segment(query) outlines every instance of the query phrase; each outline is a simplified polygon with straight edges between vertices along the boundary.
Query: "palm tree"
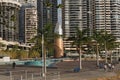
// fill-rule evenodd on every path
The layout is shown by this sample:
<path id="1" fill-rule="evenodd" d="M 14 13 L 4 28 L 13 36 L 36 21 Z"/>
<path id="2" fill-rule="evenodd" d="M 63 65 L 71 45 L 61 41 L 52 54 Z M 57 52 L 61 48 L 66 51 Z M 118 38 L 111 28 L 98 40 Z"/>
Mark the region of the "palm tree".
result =
<path id="1" fill-rule="evenodd" d="M 94 30 L 93 33 L 92 38 L 92 42 L 95 43 L 96 47 L 96 63 L 98 67 L 99 65 L 99 47 L 102 43 L 102 34 L 101 36 L 102 31 L 98 31 Z"/>
<path id="2" fill-rule="evenodd" d="M 87 36 L 87 32 L 88 30 L 87 29 L 81 30 L 78 28 L 76 28 L 76 31 L 75 36 L 74 34 L 71 38 L 70 36 L 68 40 L 74 41 L 72 43 L 72 46 L 76 46 L 76 49 L 79 54 L 79 68 L 82 69 L 82 61 L 81 57 L 82 53 L 82 46 L 85 44 L 87 44 L 87 41 L 88 43 L 90 38 Z"/>
<path id="3" fill-rule="evenodd" d="M 50 1 L 45 1 L 48 3 L 44 3 L 43 0 L 41 0 L 41 17 L 42 15 L 41 20 L 41 30 L 38 31 L 38 35 L 35 37 L 40 40 L 41 44 L 42 51 L 41 49 L 42 53 L 43 58 L 42 56 L 44 65 L 43 70 L 43 74 L 45 79 L 46 77 L 46 52 L 50 49 L 52 48 L 48 46 L 52 46 L 51 45 L 53 42 L 53 35 L 52 37 L 53 33 L 53 28 L 50 21 L 52 21 L 48 19 L 50 19 L 50 15 L 48 11 L 48 7 L 49 9 L 51 7 L 51 3 L 48 2 Z M 47 10 L 47 19 L 48 17 L 47 24 L 45 25 L 43 24 L 44 20 L 43 22 L 43 3 Z"/>
<path id="4" fill-rule="evenodd" d="M 44 3 L 47 8 L 50 7 L 48 8 L 52 7 L 52 5 L 49 1 L 46 1 L 46 3 Z"/>
<path id="5" fill-rule="evenodd" d="M 42 29 L 38 31 L 38 35 L 33 38 L 33 39 L 31 40 L 36 42 L 35 45 L 36 43 L 35 47 L 36 45 L 38 49 L 42 49 L 38 51 L 41 51 L 44 65 L 43 66 L 43 70 L 42 74 L 43 72 L 43 77 L 46 78 L 46 53 L 50 51 L 53 51 L 54 44 L 53 40 L 54 42 L 53 34 L 54 36 L 53 32 L 53 28 L 52 24 L 48 23 L 50 24 L 46 24 L 43 29 Z M 40 42 L 41 45 L 37 44 Z M 43 39 L 43 35 L 44 33 L 44 37 Z M 39 45 L 39 46 L 38 47 L 38 45 Z"/>
<path id="6" fill-rule="evenodd" d="M 45 44 L 44 42 L 45 50 L 46 53 L 46 50 L 52 50 L 50 49 L 54 47 L 54 42 L 53 44 L 54 39 L 53 28 L 52 24 L 48 23 L 50 24 L 48 24 L 45 26 L 43 32 L 44 30 L 44 40 Z"/>
<path id="7" fill-rule="evenodd" d="M 38 51 L 34 50 L 30 50 L 29 55 L 30 58 L 35 58 L 38 57 L 36 58 L 40 57 L 40 55 Z"/>
<path id="8" fill-rule="evenodd" d="M 59 4 L 58 3 L 57 8 L 63 8 L 63 4 Z"/>
<path id="9" fill-rule="evenodd" d="M 18 54 L 17 57 L 19 59 L 27 59 L 28 57 L 28 51 L 26 51 L 22 49 L 21 50 L 17 50 L 16 54 L 17 53 Z"/>
<path id="10" fill-rule="evenodd" d="M 116 44 L 115 40 L 116 42 L 116 37 L 109 33 L 105 31 L 102 35 L 102 40 L 104 45 L 105 51 L 105 63 L 108 63 L 108 59 L 107 61 L 108 55 L 108 51 L 116 48 L 117 47 Z"/>
<path id="11" fill-rule="evenodd" d="M 47 12 L 46 11 L 47 15 L 47 23 L 50 23 L 51 22 L 50 18 L 51 20 L 50 11 L 52 10 L 50 10 L 52 6 L 52 5 L 49 1 L 45 1 L 47 2 L 43 4 L 45 5 Z"/>
<path id="12" fill-rule="evenodd" d="M 38 51 L 40 54 L 41 50 L 39 50 L 43 47 L 41 45 L 42 39 L 42 34 L 44 34 L 44 52 L 45 54 L 47 50 L 51 50 L 53 47 L 54 43 L 53 42 L 53 38 L 54 34 L 52 34 L 53 30 L 52 32 L 52 24 L 48 23 L 50 24 L 46 24 L 44 27 L 43 31 L 41 30 L 38 31 L 38 35 L 31 39 L 31 42 L 35 42 L 34 48 L 33 46 L 32 49 Z"/>

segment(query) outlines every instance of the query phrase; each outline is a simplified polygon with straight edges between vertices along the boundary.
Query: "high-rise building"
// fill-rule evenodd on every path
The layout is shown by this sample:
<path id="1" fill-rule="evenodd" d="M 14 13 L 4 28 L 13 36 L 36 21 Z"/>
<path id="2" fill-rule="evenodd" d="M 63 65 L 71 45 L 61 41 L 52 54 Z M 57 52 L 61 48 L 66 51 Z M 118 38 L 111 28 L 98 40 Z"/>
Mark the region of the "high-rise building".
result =
<path id="1" fill-rule="evenodd" d="M 120 40 L 120 18 L 119 20 L 120 14 L 119 15 L 120 6 L 119 8 L 120 4 L 119 5 L 120 1 L 118 0 L 98 0 L 100 1 L 95 0 L 94 6 L 95 6 L 94 12 L 95 12 L 93 15 L 94 18 L 92 19 L 94 20 L 93 27 L 97 30 L 101 30 L 102 29 L 108 31 L 108 32 L 114 34 L 112 35 L 116 36 L 117 40 Z"/>
<path id="2" fill-rule="evenodd" d="M 30 39 L 34 36 L 31 36 L 31 34 L 35 36 L 36 35 L 37 35 L 35 31 L 35 34 L 33 33 L 35 30 L 36 29 L 32 29 L 33 27 L 37 29 L 36 30 L 37 31 L 41 30 L 42 26 L 43 27 L 50 22 L 53 26 L 54 27 L 56 26 L 57 20 L 57 0 L 18 0 L 22 5 L 20 11 L 20 33 L 21 31 L 19 38 L 20 36 L 20 38 L 19 42 L 21 43 L 25 43 L 25 44 L 29 43 L 30 44 L 29 40 L 30 41 Z M 38 9 L 34 12 L 38 11 L 37 12 L 37 19 L 36 17 L 37 22 L 36 21 L 32 21 L 33 20 L 32 18 L 29 20 L 32 20 L 30 21 L 25 17 L 28 16 L 29 16 L 29 19 L 31 15 L 31 17 L 34 16 L 35 18 L 35 15 L 31 14 L 30 10 L 31 11 L 34 11 L 33 8 L 36 9 L 34 8 Z M 49 2 L 52 6 L 47 6 L 45 5 Z M 32 24 L 31 27 L 30 26 L 31 22 L 33 25 L 33 22 L 35 22 L 35 25 L 32 26 Z M 25 24 L 29 24 L 29 26 L 27 25 Z M 54 29 L 53 27 L 53 31 L 54 33 Z M 41 5 L 42 3 L 43 5 L 43 6 Z M 37 26 L 36 23 L 37 23 L 38 23 Z M 45 2 L 42 2 L 43 1 Z M 26 12 L 27 11 L 29 12 Z M 29 36 L 29 39 L 28 38 Z"/>
<path id="3" fill-rule="evenodd" d="M 83 0 L 82 3 L 82 28 L 85 28 L 83 29 L 87 28 L 91 31 L 87 32 L 89 33 L 87 34 L 91 36 L 92 35 L 93 27 L 93 19 L 92 14 L 93 12 L 91 11 L 95 8 L 92 6 L 94 2 L 94 0 Z"/>
<path id="4" fill-rule="evenodd" d="M 71 36 L 71 35 L 75 33 L 75 28 L 78 27 L 79 27 L 79 29 L 89 28 L 90 29 L 90 33 L 89 31 L 88 35 L 92 35 L 94 29 L 95 30 L 104 30 L 108 32 L 114 34 L 112 35 L 116 36 L 117 40 L 120 41 L 120 18 L 119 20 L 120 14 L 119 15 L 120 6 L 119 8 L 120 4 L 119 5 L 120 1 L 118 0 L 64 0 L 63 2 L 64 6 L 63 11 L 63 26 L 64 42 L 64 47 L 65 53 L 72 52 L 74 53 L 76 51 L 74 47 L 70 45 L 72 44 L 71 43 L 70 41 L 66 41 L 67 38 Z"/>
<path id="5" fill-rule="evenodd" d="M 29 41 L 37 35 L 37 9 L 33 7 L 31 8 L 26 8 L 25 11 L 25 43 L 29 45 L 32 45 L 32 42 Z"/>
<path id="6" fill-rule="evenodd" d="M 93 29 L 99 30 L 103 30 L 108 32 L 112 34 L 117 38 L 117 42 L 120 42 L 120 3 L 119 5 L 120 1 L 120 0 L 93 0 L 94 3 L 90 6 L 92 6 L 92 16 L 91 14 L 92 18 L 93 24 L 92 23 Z M 113 50 L 120 55 L 119 52 L 120 54 L 120 47 L 119 49 L 120 45 L 117 49 L 116 47 L 116 50 Z"/>
<path id="7" fill-rule="evenodd" d="M 37 13 L 36 2 L 33 2 L 33 0 L 28 0 L 28 2 L 20 2 L 22 5 L 20 11 L 20 34 L 19 38 L 20 36 L 19 42 L 22 43 L 26 44 L 27 45 L 33 45 L 34 43 L 30 41 L 31 39 L 37 35 Z"/>
<path id="8" fill-rule="evenodd" d="M 53 27 L 55 27 L 57 22 L 57 0 L 37 0 L 37 4 L 38 18 L 38 28 L 40 31 L 41 27 L 42 27 L 49 23 L 52 23 Z M 49 3 L 53 6 L 47 6 L 44 4 L 46 4 Z M 54 32 L 54 29 L 53 30 Z"/>
<path id="9" fill-rule="evenodd" d="M 64 6 L 63 11 L 63 27 L 64 41 L 64 52 L 67 53 L 71 52 L 75 53 L 76 49 L 77 48 L 73 47 L 72 48 L 71 41 L 67 41 L 68 37 L 71 37 L 71 35 L 75 34 L 75 30 L 78 26 L 80 30 L 81 29 L 83 28 L 82 21 L 83 21 L 82 16 L 82 12 L 83 14 L 82 9 L 82 0 L 64 0 L 63 3 Z"/>
<path id="10" fill-rule="evenodd" d="M 15 0 L 0 0 L 0 36 L 3 40 L 10 41 L 18 41 L 19 40 L 18 35 L 19 37 L 19 12 L 21 4 L 19 3 Z"/>
<path id="11" fill-rule="evenodd" d="M 44 28 L 46 26 L 50 24 L 51 28 L 52 26 L 52 31 L 53 31 L 50 36 L 49 38 L 50 42 L 51 40 L 54 45 L 54 39 L 53 41 L 54 37 L 53 38 L 54 34 L 54 29 L 56 25 L 57 21 L 57 0 L 37 0 L 37 5 L 38 19 L 38 35 L 40 30 L 41 32 Z M 42 36 L 42 41 L 43 39 L 43 34 Z M 43 43 L 42 46 L 43 47 Z M 43 48 L 42 49 L 43 52 Z M 53 50 L 52 51 L 53 53 Z"/>

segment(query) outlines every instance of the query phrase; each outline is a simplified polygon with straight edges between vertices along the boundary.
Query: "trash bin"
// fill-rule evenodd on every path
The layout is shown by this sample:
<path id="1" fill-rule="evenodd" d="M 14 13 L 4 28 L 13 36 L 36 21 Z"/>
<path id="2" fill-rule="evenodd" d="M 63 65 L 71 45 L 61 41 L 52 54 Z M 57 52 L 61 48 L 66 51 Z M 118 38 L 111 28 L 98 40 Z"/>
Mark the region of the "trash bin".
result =
<path id="1" fill-rule="evenodd" d="M 104 68 L 104 64 L 100 63 L 99 66 L 100 70 L 102 68 Z"/>
<path id="2" fill-rule="evenodd" d="M 74 67 L 74 72 L 79 72 L 80 70 L 79 66 L 78 68 L 77 66 L 75 69 Z"/>

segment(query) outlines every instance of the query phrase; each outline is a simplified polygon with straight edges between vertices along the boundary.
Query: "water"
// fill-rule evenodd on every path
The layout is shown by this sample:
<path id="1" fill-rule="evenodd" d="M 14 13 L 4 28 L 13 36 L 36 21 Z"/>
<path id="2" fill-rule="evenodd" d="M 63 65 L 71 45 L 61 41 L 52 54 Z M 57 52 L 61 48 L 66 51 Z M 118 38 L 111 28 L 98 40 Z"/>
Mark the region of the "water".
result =
<path id="1" fill-rule="evenodd" d="M 19 62 L 16 64 L 22 64 L 26 66 L 43 66 L 44 65 L 43 60 L 29 60 L 31 61 Z M 52 67 L 54 63 L 61 61 L 57 59 L 47 59 L 46 62 L 46 66 L 51 67 Z"/>
<path id="2" fill-rule="evenodd" d="M 0 61 L 0 65 L 7 65 L 5 64 L 11 65 L 14 61 L 16 64 L 17 65 L 30 66 L 43 66 L 44 65 L 43 60 L 37 60 L 33 59 L 35 60 L 26 60 L 22 61 L 16 60 L 11 60 L 7 62 L 2 61 L 1 63 Z M 54 63 L 60 62 L 62 60 L 60 59 L 46 59 L 46 66 L 48 67 L 52 67 Z"/>

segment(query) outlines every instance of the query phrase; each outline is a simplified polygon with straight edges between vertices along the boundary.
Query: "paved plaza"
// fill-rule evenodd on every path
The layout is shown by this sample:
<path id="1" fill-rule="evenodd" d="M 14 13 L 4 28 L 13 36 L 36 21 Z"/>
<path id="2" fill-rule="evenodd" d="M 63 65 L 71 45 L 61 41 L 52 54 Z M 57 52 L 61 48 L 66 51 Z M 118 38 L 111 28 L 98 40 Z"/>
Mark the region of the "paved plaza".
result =
<path id="1" fill-rule="evenodd" d="M 74 72 L 74 68 L 78 66 L 78 61 L 68 61 L 64 62 L 60 62 L 54 65 L 55 66 L 51 68 L 47 68 L 47 73 L 51 75 L 53 77 L 51 78 L 48 74 L 47 79 L 48 80 L 87 80 L 94 79 L 100 77 L 105 77 L 114 76 L 117 74 L 115 73 L 116 69 L 117 71 L 120 70 L 120 64 L 115 65 L 115 71 L 108 71 L 105 72 L 104 69 L 100 69 L 95 66 L 96 65 L 95 61 L 83 61 L 83 69 L 79 71 L 81 72 Z M 40 67 L 34 67 L 20 66 L 16 66 L 16 68 L 14 69 L 12 69 L 12 65 L 1 65 L 0 68 L 0 80 L 27 80 L 25 79 L 30 80 L 42 80 L 41 76 L 40 78 L 41 74 L 40 73 L 42 72 L 42 68 Z M 56 75 L 52 75 L 50 74 L 58 73 L 58 72 L 60 73 Z M 26 76 L 24 75 L 28 75 L 27 78 L 25 78 Z M 32 73 L 33 75 L 33 72 L 35 77 L 33 77 Z M 8 73 L 11 72 L 13 73 Z"/>

